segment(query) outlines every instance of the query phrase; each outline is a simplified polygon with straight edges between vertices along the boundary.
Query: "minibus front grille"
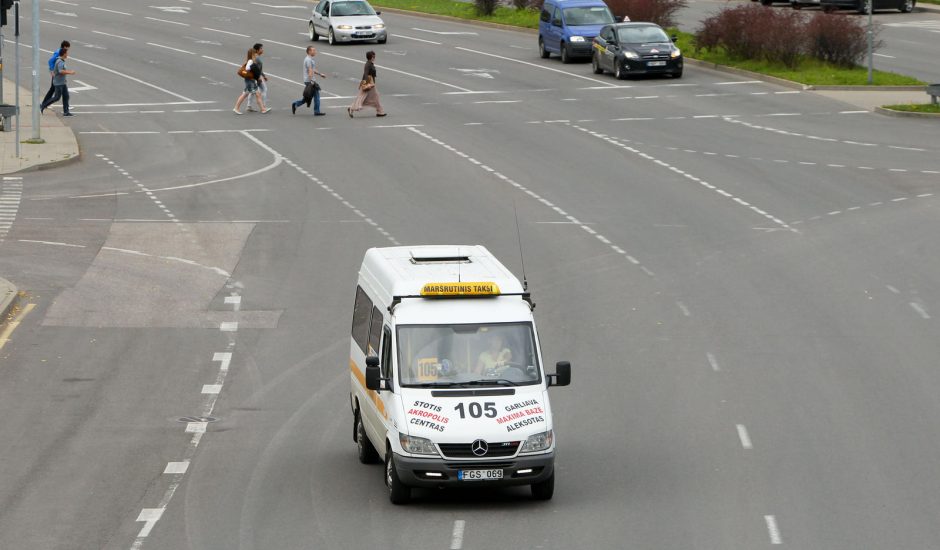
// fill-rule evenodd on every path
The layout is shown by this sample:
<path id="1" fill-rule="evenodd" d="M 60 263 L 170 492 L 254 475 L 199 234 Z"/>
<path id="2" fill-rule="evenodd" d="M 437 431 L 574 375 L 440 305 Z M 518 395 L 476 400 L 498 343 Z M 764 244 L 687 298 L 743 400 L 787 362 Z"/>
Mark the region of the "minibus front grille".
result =
<path id="1" fill-rule="evenodd" d="M 515 466 L 515 462 L 445 462 L 445 465 L 449 468 L 457 470 L 472 469 L 508 469 Z"/>
<path id="2" fill-rule="evenodd" d="M 486 454 L 482 455 L 473 454 L 472 443 L 447 443 L 439 444 L 440 450 L 445 457 L 454 458 L 494 458 L 511 457 L 515 455 L 519 446 L 520 442 L 497 443 L 489 443 Z"/>

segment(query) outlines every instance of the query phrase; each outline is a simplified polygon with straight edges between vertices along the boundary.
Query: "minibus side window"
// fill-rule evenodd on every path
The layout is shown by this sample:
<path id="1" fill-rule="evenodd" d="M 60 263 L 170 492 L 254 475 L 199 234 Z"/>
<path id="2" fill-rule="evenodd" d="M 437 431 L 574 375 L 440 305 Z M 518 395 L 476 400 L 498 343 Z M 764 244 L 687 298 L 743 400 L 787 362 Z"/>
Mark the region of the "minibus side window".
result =
<path id="1" fill-rule="evenodd" d="M 382 377 L 387 379 L 391 379 L 393 371 L 391 367 L 391 333 L 389 327 L 385 326 L 383 330 L 381 350 L 381 362 L 380 362 Z M 390 381 L 387 386 L 391 389 L 392 385 Z"/>
<path id="2" fill-rule="evenodd" d="M 373 307 L 372 311 L 371 324 L 367 355 L 378 355 L 380 341 L 383 322 L 382 314 L 377 307 Z"/>
<path id="3" fill-rule="evenodd" d="M 357 290 L 354 310 L 352 328 L 352 337 L 364 354 L 368 354 L 370 319 L 373 306 L 372 302 L 360 285 Z"/>

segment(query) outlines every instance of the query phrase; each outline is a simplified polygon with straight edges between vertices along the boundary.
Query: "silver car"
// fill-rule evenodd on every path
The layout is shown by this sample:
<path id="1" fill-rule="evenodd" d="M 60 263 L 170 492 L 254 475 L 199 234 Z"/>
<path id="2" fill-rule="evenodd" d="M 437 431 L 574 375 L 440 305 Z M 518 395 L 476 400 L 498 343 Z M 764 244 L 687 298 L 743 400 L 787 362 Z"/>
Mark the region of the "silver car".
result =
<path id="1" fill-rule="evenodd" d="M 310 41 L 318 41 L 321 36 L 325 35 L 331 45 L 341 42 L 366 41 L 375 41 L 380 44 L 387 42 L 387 31 L 383 20 L 378 16 L 381 12 L 376 12 L 366 0 L 321 0 L 313 10 L 308 26 Z"/>

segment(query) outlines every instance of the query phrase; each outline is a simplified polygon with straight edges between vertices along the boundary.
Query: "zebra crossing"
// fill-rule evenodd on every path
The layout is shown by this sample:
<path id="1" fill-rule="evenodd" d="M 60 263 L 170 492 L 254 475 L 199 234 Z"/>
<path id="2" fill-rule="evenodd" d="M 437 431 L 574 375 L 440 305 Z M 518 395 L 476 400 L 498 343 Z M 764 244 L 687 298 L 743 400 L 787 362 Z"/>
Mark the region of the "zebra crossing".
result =
<path id="1" fill-rule="evenodd" d="M 0 242 L 3 242 L 12 226 L 18 211 L 22 196 L 22 177 L 4 177 L 0 183 Z"/>

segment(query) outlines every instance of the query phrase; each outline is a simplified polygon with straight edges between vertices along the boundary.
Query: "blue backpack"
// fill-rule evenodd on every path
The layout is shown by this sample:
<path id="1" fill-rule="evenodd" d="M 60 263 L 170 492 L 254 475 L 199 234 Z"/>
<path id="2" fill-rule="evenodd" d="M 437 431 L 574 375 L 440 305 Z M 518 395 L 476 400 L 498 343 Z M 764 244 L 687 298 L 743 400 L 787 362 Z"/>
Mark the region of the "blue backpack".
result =
<path id="1" fill-rule="evenodd" d="M 48 65 L 49 71 L 53 71 L 55 68 L 56 61 L 58 60 L 59 56 L 58 50 L 56 50 L 56 52 L 50 57 L 48 61 Z"/>

